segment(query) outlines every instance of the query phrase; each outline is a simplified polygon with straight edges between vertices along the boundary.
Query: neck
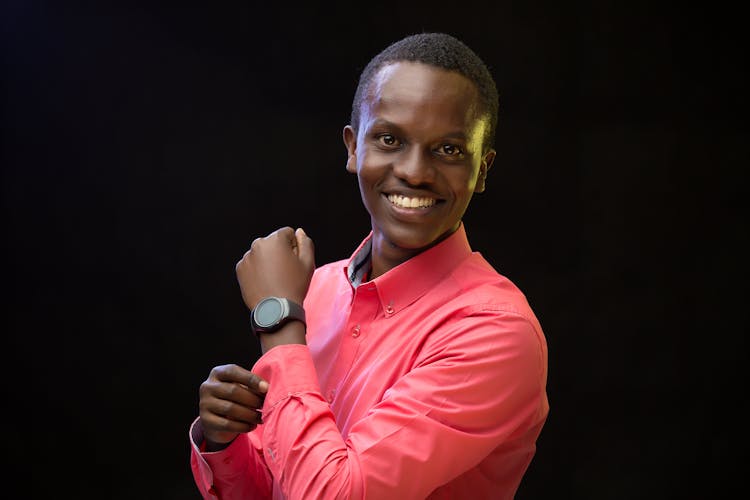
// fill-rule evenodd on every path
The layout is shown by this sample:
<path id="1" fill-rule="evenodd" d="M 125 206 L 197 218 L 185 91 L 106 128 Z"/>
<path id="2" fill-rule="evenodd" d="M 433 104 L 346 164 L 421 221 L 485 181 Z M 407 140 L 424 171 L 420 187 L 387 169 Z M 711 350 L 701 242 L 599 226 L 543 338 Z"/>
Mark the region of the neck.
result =
<path id="1" fill-rule="evenodd" d="M 444 240 L 454 233 L 459 226 L 458 224 L 457 227 L 443 235 L 425 247 L 414 249 L 400 247 L 394 244 L 385 237 L 382 233 L 377 232 L 373 232 L 372 243 L 371 258 L 372 266 L 369 278 L 371 280 L 376 278 L 384 274 L 394 268 Z"/>
<path id="2" fill-rule="evenodd" d="M 374 279 L 382 275 L 406 261 L 421 252 L 421 249 L 406 249 L 398 247 L 389 241 L 381 235 L 373 235 L 371 256 L 372 260 L 372 266 L 370 280 Z"/>

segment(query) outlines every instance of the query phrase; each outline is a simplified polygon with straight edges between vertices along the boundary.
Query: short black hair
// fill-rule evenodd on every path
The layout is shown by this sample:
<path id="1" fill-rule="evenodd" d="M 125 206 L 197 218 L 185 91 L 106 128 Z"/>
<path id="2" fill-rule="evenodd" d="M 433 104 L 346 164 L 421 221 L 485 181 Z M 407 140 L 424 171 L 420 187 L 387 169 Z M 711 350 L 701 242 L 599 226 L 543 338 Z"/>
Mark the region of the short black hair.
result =
<path id="1" fill-rule="evenodd" d="M 478 91 L 482 115 L 489 117 L 489 126 L 483 141 L 485 149 L 493 146 L 498 117 L 498 94 L 495 82 L 487 67 L 474 51 L 455 37 L 444 33 L 423 33 L 409 36 L 390 45 L 371 60 L 361 73 L 353 101 L 350 126 L 356 131 L 359 127 L 360 108 L 367 93 L 372 80 L 382 67 L 388 64 L 403 61 L 416 62 L 459 73 L 474 83 Z"/>

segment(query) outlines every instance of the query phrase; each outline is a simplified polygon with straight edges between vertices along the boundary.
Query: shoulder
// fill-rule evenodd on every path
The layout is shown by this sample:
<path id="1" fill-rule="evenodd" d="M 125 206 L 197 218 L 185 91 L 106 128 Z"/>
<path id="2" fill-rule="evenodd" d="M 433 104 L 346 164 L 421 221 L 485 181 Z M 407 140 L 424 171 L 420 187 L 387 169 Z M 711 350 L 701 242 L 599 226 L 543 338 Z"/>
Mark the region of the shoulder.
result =
<path id="1" fill-rule="evenodd" d="M 433 304 L 416 364 L 423 367 L 435 363 L 457 363 L 473 374 L 482 373 L 493 378 L 495 384 L 500 379 L 508 380 L 508 384 L 523 385 L 529 394 L 537 394 L 546 383 L 547 369 L 547 344 L 541 325 L 523 293 L 511 280 L 500 274 L 476 252 L 458 266 L 433 290 L 423 297 Z"/>
<path id="2" fill-rule="evenodd" d="M 430 341 L 442 345 L 464 346 L 468 343 L 477 343 L 487 349 L 512 345 L 525 345 L 528 349 L 546 357 L 546 341 L 541 325 L 523 292 L 508 278 L 499 273 L 478 253 L 474 253 L 451 272 L 436 289 L 427 294 L 432 296 L 427 300 L 435 305 L 431 315 L 437 327 L 431 330 Z"/>
<path id="3" fill-rule="evenodd" d="M 525 318 L 531 323 L 537 323 L 536 317 L 524 293 L 510 279 L 496 271 L 479 253 L 475 252 L 452 271 L 446 279 L 450 284 L 448 288 L 453 288 L 456 292 L 457 305 L 461 305 L 467 312 L 476 311 L 494 311 L 515 314 Z"/>

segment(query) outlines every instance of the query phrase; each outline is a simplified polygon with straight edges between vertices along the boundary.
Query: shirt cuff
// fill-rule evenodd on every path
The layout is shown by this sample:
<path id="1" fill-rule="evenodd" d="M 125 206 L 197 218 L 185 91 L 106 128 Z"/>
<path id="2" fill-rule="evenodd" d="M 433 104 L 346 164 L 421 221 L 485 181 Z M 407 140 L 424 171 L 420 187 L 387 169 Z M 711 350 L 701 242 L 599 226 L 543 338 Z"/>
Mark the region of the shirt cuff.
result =
<path id="1" fill-rule="evenodd" d="M 232 476 L 246 472 L 248 467 L 248 457 L 251 452 L 248 440 L 245 434 L 240 434 L 233 440 L 231 444 L 222 450 L 214 452 L 206 452 L 201 450 L 204 439 L 202 425 L 198 416 L 191 426 L 190 431 L 191 445 L 194 452 L 208 468 L 211 473 L 210 475 L 202 474 L 204 479 L 208 479 L 210 484 L 213 478 L 213 471 L 221 470 L 221 476 Z"/>
<path id="2" fill-rule="evenodd" d="M 269 390 L 265 397 L 263 409 L 264 417 L 270 413 L 279 402 L 286 399 L 295 394 L 306 393 L 320 394 L 320 390 L 315 369 L 309 349 L 305 344 L 288 344 L 274 347 L 263 355 L 256 363 L 251 371 L 269 382 Z"/>

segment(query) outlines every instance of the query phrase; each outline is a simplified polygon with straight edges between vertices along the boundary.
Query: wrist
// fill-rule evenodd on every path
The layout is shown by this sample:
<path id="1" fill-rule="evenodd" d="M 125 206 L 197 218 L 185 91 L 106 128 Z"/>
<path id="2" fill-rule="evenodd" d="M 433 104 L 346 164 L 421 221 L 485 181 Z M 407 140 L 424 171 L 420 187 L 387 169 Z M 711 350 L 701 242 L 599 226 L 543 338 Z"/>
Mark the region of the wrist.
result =
<path id="1" fill-rule="evenodd" d="M 203 447 L 201 447 L 201 451 L 206 452 L 216 452 L 221 451 L 225 449 L 230 446 L 236 437 L 227 442 L 220 442 L 212 440 L 204 435 Z"/>
<path id="2" fill-rule="evenodd" d="M 282 345 L 297 344 L 306 345 L 305 328 L 305 324 L 298 320 L 292 320 L 285 324 L 275 332 L 269 333 L 259 333 L 258 336 L 260 340 L 263 354 L 276 346 Z"/>

